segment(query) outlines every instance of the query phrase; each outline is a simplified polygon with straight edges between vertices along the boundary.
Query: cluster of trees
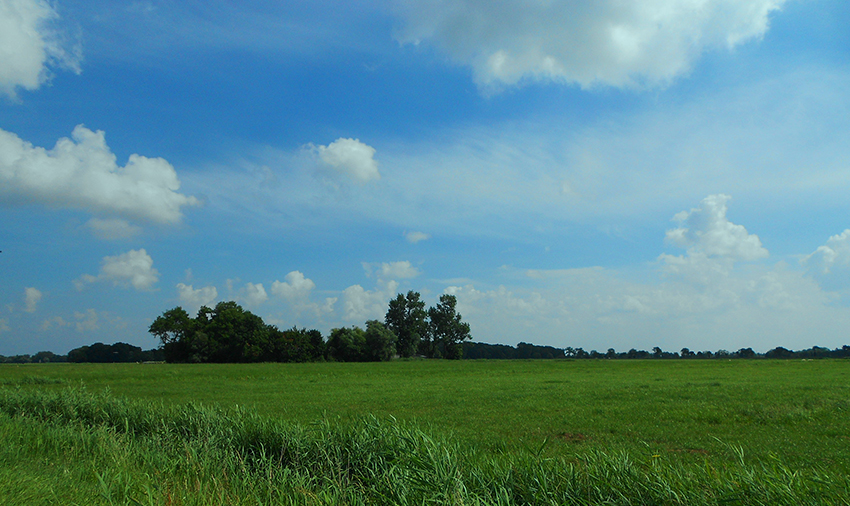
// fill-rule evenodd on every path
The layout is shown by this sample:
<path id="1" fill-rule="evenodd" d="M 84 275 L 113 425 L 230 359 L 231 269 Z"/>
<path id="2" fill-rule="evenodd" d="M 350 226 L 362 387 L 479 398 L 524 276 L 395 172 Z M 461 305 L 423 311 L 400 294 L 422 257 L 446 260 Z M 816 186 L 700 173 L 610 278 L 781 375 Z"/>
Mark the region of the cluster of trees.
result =
<path id="1" fill-rule="evenodd" d="M 184 309 L 179 306 L 167 311 L 151 324 L 149 332 L 159 339 L 165 360 L 171 362 L 300 362 L 320 359 L 324 356 L 325 346 L 320 331 L 293 328 L 283 331 L 272 325 L 265 324 L 260 317 L 244 309 L 235 302 L 229 301 L 217 304 L 215 308 L 201 307 L 196 317 L 192 318 Z"/>
<path id="2" fill-rule="evenodd" d="M 456 310 L 456 296 L 445 294 L 441 296 L 437 305 L 426 310 L 418 292 L 410 291 L 406 295 L 398 294 L 396 298 L 390 301 L 388 310 L 385 317 L 385 324 L 397 337 L 396 351 L 400 357 L 410 357 L 416 355 L 433 358 L 461 359 L 464 352 L 463 343 L 471 338 L 469 324 L 462 321 L 462 317 Z"/>
<path id="3" fill-rule="evenodd" d="M 93 344 L 76 348 L 69 351 L 67 355 L 59 355 L 49 351 L 42 351 L 32 355 L 25 354 L 6 357 L 0 354 L 0 363 L 14 363 L 18 364 L 33 363 L 59 363 L 72 362 L 115 363 L 138 362 L 155 362 L 164 360 L 163 351 L 156 349 L 144 350 L 140 347 L 121 342 L 109 345 L 98 342 Z"/>
<path id="4" fill-rule="evenodd" d="M 742 348 L 737 351 L 731 352 L 726 350 L 694 352 L 684 347 L 678 352 L 667 352 L 656 346 L 650 351 L 631 349 L 626 352 L 618 352 L 611 347 L 605 353 L 594 350 L 588 352 L 580 348 L 556 348 L 548 346 L 539 346 L 521 342 L 517 347 L 470 342 L 463 344 L 464 358 L 475 359 L 535 359 L 562 358 L 585 359 L 734 359 L 743 358 L 747 359 L 760 358 L 787 359 L 850 358 L 850 346 L 844 346 L 833 350 L 818 346 L 798 351 L 792 351 L 779 346 L 764 353 L 758 353 L 750 348 Z"/>
<path id="5" fill-rule="evenodd" d="M 86 362 L 99 363 L 120 363 L 164 361 L 163 351 L 154 349 L 143 351 L 141 347 L 131 345 L 126 343 L 120 342 L 109 345 L 98 342 L 91 345 L 79 347 L 71 350 L 66 357 L 66 361 L 80 363 Z"/>
<path id="6" fill-rule="evenodd" d="M 391 301 L 384 322 L 373 320 L 367 321 L 364 329 L 357 326 L 333 329 L 325 342 L 320 331 L 294 328 L 285 331 L 264 323 L 262 319 L 232 301 L 218 303 L 214 308 L 202 307 L 194 318 L 179 306 L 167 311 L 151 324 L 149 332 L 159 339 L 164 359 L 169 362 L 301 362 L 325 360 L 342 361 L 386 361 L 396 356 L 409 357 L 414 355 L 460 359 L 463 354 L 463 341 L 470 339 L 470 327 L 456 311 L 456 298 L 451 295 L 441 295 L 439 304 L 426 310 L 419 293 L 410 291 Z"/>

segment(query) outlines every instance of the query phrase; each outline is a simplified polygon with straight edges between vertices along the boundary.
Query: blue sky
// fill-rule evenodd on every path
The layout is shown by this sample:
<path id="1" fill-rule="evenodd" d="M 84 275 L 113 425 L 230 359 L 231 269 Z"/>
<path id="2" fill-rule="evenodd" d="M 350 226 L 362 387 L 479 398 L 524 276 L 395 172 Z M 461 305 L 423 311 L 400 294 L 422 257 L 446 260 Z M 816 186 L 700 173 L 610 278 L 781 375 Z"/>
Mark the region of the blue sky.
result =
<path id="1" fill-rule="evenodd" d="M 145 330 L 155 317 L 178 304 L 193 312 L 201 305 L 232 299 L 276 325 L 329 329 L 382 318 L 389 299 L 406 290 L 418 290 L 430 305 L 443 293 L 455 294 L 476 341 L 515 344 L 520 341 L 592 349 L 707 349 L 835 347 L 850 343 L 850 198 L 850 4 L 839 0 L 710 0 L 501 2 L 421 0 L 351 2 L 0 0 L 0 354 L 62 352 L 89 343 L 124 341 L 148 348 L 158 344 Z"/>

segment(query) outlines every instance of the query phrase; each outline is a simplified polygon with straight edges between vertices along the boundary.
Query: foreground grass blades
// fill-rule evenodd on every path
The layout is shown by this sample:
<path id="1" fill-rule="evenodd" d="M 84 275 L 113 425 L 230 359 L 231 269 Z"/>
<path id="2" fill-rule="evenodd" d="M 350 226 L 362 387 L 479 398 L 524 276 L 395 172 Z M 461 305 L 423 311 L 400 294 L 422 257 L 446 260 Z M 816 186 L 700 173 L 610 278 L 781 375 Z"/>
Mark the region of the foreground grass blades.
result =
<path id="1" fill-rule="evenodd" d="M 47 391 L 0 389 L 0 500 L 3 504 L 240 505 L 283 504 L 616 504 L 628 505 L 719 504 L 848 504 L 848 478 L 814 470 L 792 470 L 777 460 L 752 464 L 741 457 L 722 465 L 692 465 L 660 455 L 613 449 L 603 452 L 594 449 L 576 458 L 546 458 L 541 449 L 495 452 L 449 438 L 434 436 L 412 424 L 367 417 L 354 420 L 324 420 L 311 424 L 289 423 L 241 409 L 224 410 L 192 404 L 173 406 L 135 401 L 78 389 Z"/>

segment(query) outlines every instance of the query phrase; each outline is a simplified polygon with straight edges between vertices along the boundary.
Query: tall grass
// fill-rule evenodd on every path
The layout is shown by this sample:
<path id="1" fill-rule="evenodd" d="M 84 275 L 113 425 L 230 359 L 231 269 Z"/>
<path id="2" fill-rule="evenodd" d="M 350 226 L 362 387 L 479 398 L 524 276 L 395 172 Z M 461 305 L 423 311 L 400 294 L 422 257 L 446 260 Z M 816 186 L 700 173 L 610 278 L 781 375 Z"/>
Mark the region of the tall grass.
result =
<path id="1" fill-rule="evenodd" d="M 738 448 L 730 448 L 738 457 L 721 466 L 709 464 L 691 465 L 659 454 L 592 450 L 575 458 L 546 458 L 543 446 L 516 451 L 489 451 L 411 424 L 368 416 L 355 420 L 323 419 L 311 424 L 290 423 L 242 409 L 225 410 L 194 404 L 173 406 L 128 400 L 105 393 L 93 394 L 79 388 L 49 392 L 2 389 L 0 393 L 0 500 L 4 504 L 239 505 L 282 504 L 495 504 L 638 505 L 769 504 L 848 504 L 848 478 L 814 470 L 794 470 L 777 460 L 752 464 Z"/>

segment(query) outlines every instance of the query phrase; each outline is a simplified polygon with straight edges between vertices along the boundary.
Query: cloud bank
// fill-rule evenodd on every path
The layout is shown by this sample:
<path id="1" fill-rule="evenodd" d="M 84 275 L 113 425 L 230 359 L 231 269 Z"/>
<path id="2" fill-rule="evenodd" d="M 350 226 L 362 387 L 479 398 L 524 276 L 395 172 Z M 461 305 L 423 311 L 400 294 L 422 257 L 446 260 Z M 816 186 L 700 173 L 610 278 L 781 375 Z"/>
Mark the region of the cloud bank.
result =
<path id="1" fill-rule="evenodd" d="M 148 158 L 134 153 L 123 168 L 117 165 L 115 156 L 106 144 L 104 131 L 92 131 L 79 124 L 73 131 L 71 139 L 61 138 L 51 150 L 33 146 L 12 133 L 0 130 L 0 199 L 15 202 L 36 203 L 51 207 L 82 209 L 98 214 L 117 215 L 162 224 L 176 224 L 182 219 L 181 207 L 199 205 L 199 200 L 179 193 L 180 183 L 173 167 L 163 158 Z M 122 226 L 124 235 L 130 232 L 123 223 L 99 221 L 90 225 L 99 233 L 115 235 Z"/>
<path id="2" fill-rule="evenodd" d="M 786 0 L 754 0 L 743 2 L 736 0 L 660 0 L 651 2 L 608 0 L 569 0 L 554 2 L 532 2 L 513 0 L 494 3 L 482 0 L 400 0 L 399 5 L 406 24 L 396 35 L 404 44 L 430 40 L 458 63 L 471 66 L 477 83 L 484 87 L 515 84 L 524 79 L 576 83 L 585 88 L 600 84 L 618 87 L 666 85 L 677 77 L 688 73 L 701 53 L 712 48 L 732 48 L 749 40 L 760 38 L 767 32 L 770 12 L 782 7 Z"/>

